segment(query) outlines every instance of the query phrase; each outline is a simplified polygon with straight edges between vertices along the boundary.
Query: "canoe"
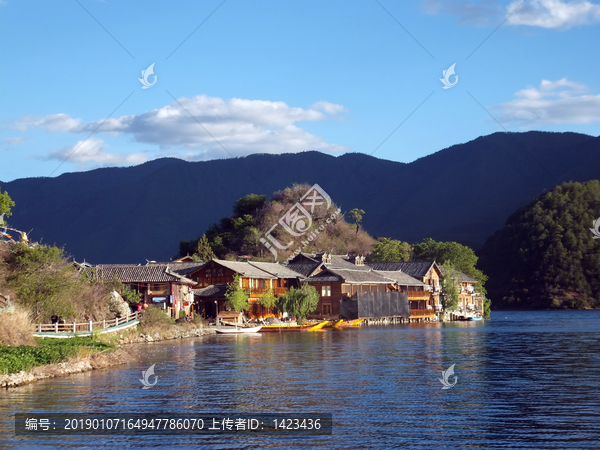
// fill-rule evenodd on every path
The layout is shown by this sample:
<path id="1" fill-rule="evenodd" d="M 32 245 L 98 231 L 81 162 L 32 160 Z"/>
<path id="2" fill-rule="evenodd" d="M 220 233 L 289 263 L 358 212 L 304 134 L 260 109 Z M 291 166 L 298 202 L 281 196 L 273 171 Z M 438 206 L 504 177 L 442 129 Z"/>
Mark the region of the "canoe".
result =
<path id="1" fill-rule="evenodd" d="M 260 331 L 263 332 L 303 332 L 316 331 L 324 327 L 329 321 L 324 321 L 317 324 L 312 323 L 299 325 L 285 325 L 287 324 L 279 325 L 267 325 L 262 327 Z"/>
<path id="2" fill-rule="evenodd" d="M 340 326 L 340 325 L 343 321 L 343 319 L 339 319 L 341 320 L 334 321 L 330 321 L 324 326 L 328 328 L 332 327 L 334 328 Z"/>
<path id="3" fill-rule="evenodd" d="M 262 327 L 263 326 L 258 326 L 256 327 L 251 327 L 225 328 L 221 328 L 215 329 L 216 333 L 223 334 L 231 334 L 252 333 L 256 333 L 260 331 Z"/>

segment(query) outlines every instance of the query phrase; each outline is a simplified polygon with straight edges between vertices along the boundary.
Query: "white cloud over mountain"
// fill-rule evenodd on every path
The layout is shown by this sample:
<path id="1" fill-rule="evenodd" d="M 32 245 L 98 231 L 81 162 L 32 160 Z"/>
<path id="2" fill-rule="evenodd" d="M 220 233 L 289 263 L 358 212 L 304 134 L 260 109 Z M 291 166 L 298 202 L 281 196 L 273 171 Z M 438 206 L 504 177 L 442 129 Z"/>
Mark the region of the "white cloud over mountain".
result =
<path id="1" fill-rule="evenodd" d="M 51 152 L 45 159 L 63 161 L 68 160 L 77 164 L 80 169 L 85 169 L 90 167 L 114 165 L 135 165 L 145 162 L 149 159 L 147 155 L 143 153 L 123 154 L 107 153 L 105 150 L 106 145 L 102 139 L 91 137 L 88 139 L 79 141 L 74 145 Z"/>
<path id="2" fill-rule="evenodd" d="M 501 122 L 517 124 L 524 128 L 530 128 L 535 126 L 551 124 L 580 124 L 600 121 L 600 95 L 589 94 L 589 88 L 584 84 L 563 78 L 557 81 L 542 80 L 540 87 L 531 87 L 518 91 L 515 95 L 516 99 L 500 105 L 494 108 L 500 112 L 500 118 Z"/>
<path id="3" fill-rule="evenodd" d="M 321 101 L 308 108 L 289 107 L 285 102 L 238 99 L 226 100 L 200 95 L 193 98 L 181 98 L 166 106 L 139 114 L 86 123 L 67 114 L 57 114 L 40 117 L 24 116 L 12 125 L 21 130 L 38 127 L 54 133 L 90 133 L 98 128 L 96 132 L 114 136 L 122 134 L 130 135 L 136 142 L 159 145 L 161 154 L 181 157 L 192 160 L 212 159 L 233 156 L 243 156 L 253 153 L 282 153 L 315 150 L 334 152 L 348 150 L 342 146 L 327 143 L 320 137 L 309 133 L 295 124 L 307 121 L 319 121 L 336 118 L 346 110 L 343 106 Z M 101 150 L 101 139 L 91 140 L 77 150 L 71 160 L 79 153 L 90 162 L 96 157 L 99 163 L 110 162 L 110 157 Z M 142 154 L 130 155 L 134 161 L 141 160 Z"/>

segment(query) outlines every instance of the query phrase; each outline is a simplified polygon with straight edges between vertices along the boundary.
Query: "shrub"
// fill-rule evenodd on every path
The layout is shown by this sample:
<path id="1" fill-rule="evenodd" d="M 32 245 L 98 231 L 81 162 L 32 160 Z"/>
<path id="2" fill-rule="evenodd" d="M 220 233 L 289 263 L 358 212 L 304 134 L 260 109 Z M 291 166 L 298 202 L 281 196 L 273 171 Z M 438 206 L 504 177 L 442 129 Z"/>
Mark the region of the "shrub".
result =
<path id="1" fill-rule="evenodd" d="M 172 326 L 175 322 L 174 320 L 165 314 L 164 310 L 160 307 L 153 305 L 143 312 L 140 321 L 140 325 L 143 330 L 147 332 L 150 331 L 160 331 Z"/>

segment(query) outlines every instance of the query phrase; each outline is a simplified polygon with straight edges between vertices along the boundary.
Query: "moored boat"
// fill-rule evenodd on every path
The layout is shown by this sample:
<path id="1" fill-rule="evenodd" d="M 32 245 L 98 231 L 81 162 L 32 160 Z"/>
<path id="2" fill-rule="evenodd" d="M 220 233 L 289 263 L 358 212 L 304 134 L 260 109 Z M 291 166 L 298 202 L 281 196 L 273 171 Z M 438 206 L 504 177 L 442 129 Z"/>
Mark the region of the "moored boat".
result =
<path id="1" fill-rule="evenodd" d="M 303 324 L 299 325 L 295 324 L 267 325 L 263 326 L 260 331 L 263 332 L 301 332 L 316 331 L 324 327 L 329 321 L 324 321 L 316 324 L 314 323 Z"/>
<path id="2" fill-rule="evenodd" d="M 482 317 L 471 317 L 466 320 L 473 321 L 481 321 L 482 319 Z"/>
<path id="3" fill-rule="evenodd" d="M 232 328 L 234 327 L 228 328 L 219 328 L 215 329 L 216 333 L 221 334 L 231 334 L 252 333 L 256 333 L 260 331 L 262 327 L 263 326 L 258 326 L 256 327 L 240 327 Z"/>

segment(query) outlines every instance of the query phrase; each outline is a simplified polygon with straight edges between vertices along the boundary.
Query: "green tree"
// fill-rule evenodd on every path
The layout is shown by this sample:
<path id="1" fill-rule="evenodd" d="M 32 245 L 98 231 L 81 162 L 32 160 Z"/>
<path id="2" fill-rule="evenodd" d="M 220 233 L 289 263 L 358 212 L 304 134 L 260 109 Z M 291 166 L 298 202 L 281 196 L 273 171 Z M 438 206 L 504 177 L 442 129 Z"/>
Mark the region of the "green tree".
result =
<path id="1" fill-rule="evenodd" d="M 279 297 L 278 302 L 278 310 L 287 312 L 293 316 L 295 316 L 297 321 L 299 324 L 313 312 L 314 312 L 318 304 L 319 299 L 319 295 L 315 287 L 308 284 L 309 283 L 305 283 L 298 289 L 291 287 L 285 295 Z"/>
<path id="2" fill-rule="evenodd" d="M 380 238 L 373 246 L 373 252 L 366 258 L 370 262 L 401 262 L 409 261 L 411 257 L 412 251 L 410 244 L 397 240 L 386 238 Z"/>
<path id="3" fill-rule="evenodd" d="M 7 192 L 2 193 L 0 189 L 0 225 L 4 225 L 4 217 L 8 217 L 11 216 L 11 207 L 15 206 L 14 202 L 8 194 Z"/>
<path id="4" fill-rule="evenodd" d="M 478 273 L 476 266 L 478 258 L 472 249 L 457 242 L 438 242 L 430 238 L 428 238 L 413 246 L 414 260 L 435 260 L 439 264 L 443 265 L 445 262 L 450 261 L 455 269 L 472 277 L 477 279 Z"/>
<path id="5" fill-rule="evenodd" d="M 233 279 L 233 280 L 229 285 L 225 294 L 225 296 L 227 299 L 227 305 L 232 309 L 236 311 L 246 311 L 249 309 L 248 298 L 248 292 L 242 288 L 240 280 L 239 274 L 236 274 Z"/>
<path id="6" fill-rule="evenodd" d="M 441 281 L 444 303 L 444 309 L 449 310 L 455 310 L 457 307 L 459 302 L 460 282 L 460 272 L 455 269 L 451 262 L 447 261 L 441 266 L 444 274 Z"/>
<path id="7" fill-rule="evenodd" d="M 277 302 L 277 297 L 274 295 L 272 287 L 260 298 L 260 303 L 265 309 L 269 310 L 276 306 Z"/>
<path id="8" fill-rule="evenodd" d="M 266 203 L 266 196 L 264 195 L 249 194 L 242 198 L 237 201 L 234 207 L 234 216 L 238 217 L 242 217 L 246 215 L 254 216 Z"/>
<path id="9" fill-rule="evenodd" d="M 360 228 L 360 221 L 361 223 L 363 216 L 361 215 L 365 214 L 365 210 L 355 208 L 348 212 L 348 216 L 355 222 L 356 226 L 356 234 L 357 236 Z"/>
<path id="10" fill-rule="evenodd" d="M 196 261 L 209 261 L 216 258 L 216 257 L 213 251 L 205 234 L 198 240 L 195 253 L 193 255 L 193 259 Z"/>
<path id="11" fill-rule="evenodd" d="M 6 279 L 8 286 L 16 292 L 19 303 L 29 308 L 32 320 L 39 323 L 48 322 L 53 315 L 61 316 L 66 320 L 74 318 L 77 313 L 73 299 L 79 287 L 77 276 L 71 265 L 66 263 L 62 249 L 43 245 L 32 247 L 20 243 L 10 245 L 5 261 L 9 274 Z"/>

